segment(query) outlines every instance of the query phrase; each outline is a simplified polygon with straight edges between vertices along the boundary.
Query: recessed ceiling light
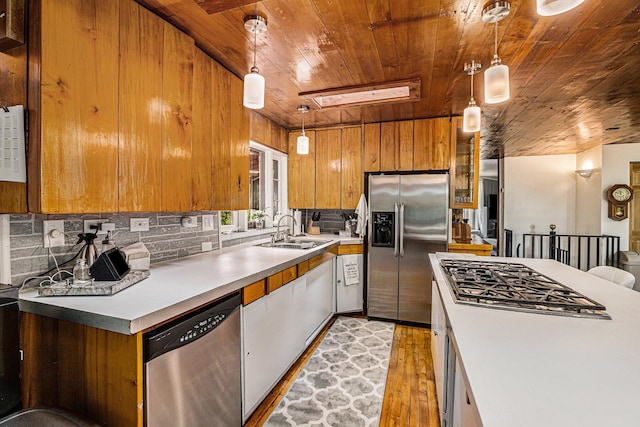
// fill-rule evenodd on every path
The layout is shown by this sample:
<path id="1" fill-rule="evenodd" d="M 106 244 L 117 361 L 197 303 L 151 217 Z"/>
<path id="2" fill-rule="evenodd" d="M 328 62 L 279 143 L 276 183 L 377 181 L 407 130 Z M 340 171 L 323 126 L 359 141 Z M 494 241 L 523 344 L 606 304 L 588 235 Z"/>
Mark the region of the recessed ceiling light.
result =
<path id="1" fill-rule="evenodd" d="M 319 109 L 353 107 L 373 104 L 411 101 L 420 99 L 420 95 L 421 79 L 413 79 L 368 85 L 362 85 L 299 93 L 299 96 L 309 100 L 315 104 Z"/>

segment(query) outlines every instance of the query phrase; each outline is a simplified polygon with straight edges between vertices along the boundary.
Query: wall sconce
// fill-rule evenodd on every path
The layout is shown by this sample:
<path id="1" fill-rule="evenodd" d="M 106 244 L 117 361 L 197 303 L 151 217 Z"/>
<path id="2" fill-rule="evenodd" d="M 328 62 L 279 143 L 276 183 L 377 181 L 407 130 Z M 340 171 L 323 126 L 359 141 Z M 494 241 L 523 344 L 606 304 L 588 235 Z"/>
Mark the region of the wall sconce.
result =
<path id="1" fill-rule="evenodd" d="M 304 155 L 309 154 L 309 138 L 306 136 L 304 128 L 304 114 L 308 111 L 309 107 L 305 105 L 301 105 L 298 109 L 301 113 L 302 119 L 302 133 L 297 139 L 297 154 Z"/>
<path id="2" fill-rule="evenodd" d="M 592 175 L 593 171 L 593 169 L 582 169 L 580 170 L 576 170 L 575 173 L 580 176 L 584 178 L 588 178 Z"/>
<path id="3" fill-rule="evenodd" d="M 581 4 L 585 0 L 537 0 L 537 13 L 542 16 L 551 16 L 560 14 L 568 11 L 576 7 Z"/>
<path id="4" fill-rule="evenodd" d="M 264 107 L 265 91 L 265 80 L 263 76 L 259 74 L 259 70 L 256 64 L 256 39 L 257 35 L 266 32 L 267 28 L 267 23 L 266 18 L 258 15 L 250 15 L 245 17 L 244 22 L 245 29 L 254 35 L 254 52 L 253 65 L 249 73 L 244 76 L 244 88 L 243 105 L 248 108 L 253 109 L 260 109 Z"/>

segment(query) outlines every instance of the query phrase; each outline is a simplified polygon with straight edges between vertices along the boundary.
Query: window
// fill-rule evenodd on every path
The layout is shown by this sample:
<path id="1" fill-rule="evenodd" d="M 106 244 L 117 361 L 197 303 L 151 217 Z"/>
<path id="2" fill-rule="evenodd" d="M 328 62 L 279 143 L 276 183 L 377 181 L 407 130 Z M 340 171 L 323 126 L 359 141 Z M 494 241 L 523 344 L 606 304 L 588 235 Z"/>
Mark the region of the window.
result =
<path id="1" fill-rule="evenodd" d="M 250 158 L 250 206 L 251 212 L 249 216 L 252 219 L 257 211 L 263 212 L 266 217 L 266 223 L 268 224 L 276 221 L 278 217 L 286 212 L 288 208 L 286 197 L 286 179 L 287 157 L 286 155 L 270 148 L 251 141 Z"/>

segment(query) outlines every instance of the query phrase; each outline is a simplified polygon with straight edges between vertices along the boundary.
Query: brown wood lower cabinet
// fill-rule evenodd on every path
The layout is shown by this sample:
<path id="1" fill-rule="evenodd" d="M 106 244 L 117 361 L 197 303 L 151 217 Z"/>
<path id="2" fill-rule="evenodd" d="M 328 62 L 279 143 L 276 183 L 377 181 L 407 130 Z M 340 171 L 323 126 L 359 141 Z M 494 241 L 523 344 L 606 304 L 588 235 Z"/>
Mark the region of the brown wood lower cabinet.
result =
<path id="1" fill-rule="evenodd" d="M 23 406 L 27 408 L 38 406 L 55 406 L 65 408 L 87 417 L 104 426 L 123 427 L 143 426 L 142 403 L 143 399 L 142 333 L 127 335 L 29 313 L 21 313 L 21 339 L 24 356 L 22 371 Z"/>

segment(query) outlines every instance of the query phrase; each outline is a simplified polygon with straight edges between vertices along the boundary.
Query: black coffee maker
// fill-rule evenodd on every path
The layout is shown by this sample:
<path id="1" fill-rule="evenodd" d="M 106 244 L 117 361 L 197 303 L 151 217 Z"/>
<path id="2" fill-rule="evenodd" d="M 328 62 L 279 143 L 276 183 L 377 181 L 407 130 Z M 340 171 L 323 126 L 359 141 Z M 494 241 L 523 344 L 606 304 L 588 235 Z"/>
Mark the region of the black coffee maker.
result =
<path id="1" fill-rule="evenodd" d="M 394 212 L 372 212 L 372 246 L 377 247 L 393 247 L 395 241 L 394 218 Z"/>

